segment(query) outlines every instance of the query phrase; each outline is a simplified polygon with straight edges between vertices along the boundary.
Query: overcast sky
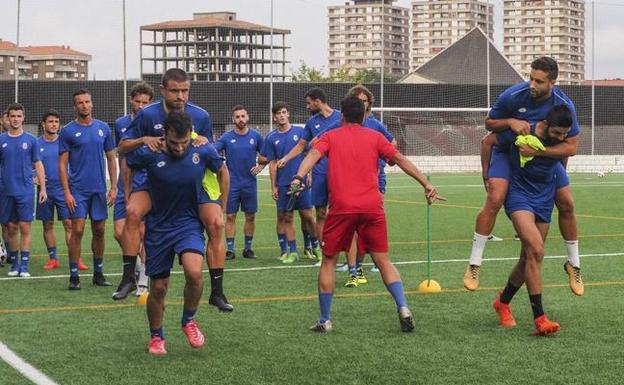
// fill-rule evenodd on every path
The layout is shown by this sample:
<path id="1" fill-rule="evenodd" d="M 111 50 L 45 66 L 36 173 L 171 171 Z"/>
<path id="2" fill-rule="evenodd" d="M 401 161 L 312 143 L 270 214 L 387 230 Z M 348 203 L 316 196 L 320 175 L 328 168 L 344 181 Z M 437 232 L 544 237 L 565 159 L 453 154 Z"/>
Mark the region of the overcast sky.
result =
<path id="1" fill-rule="evenodd" d="M 123 33 L 122 0 L 21 0 L 20 45 L 69 45 L 75 49 L 91 54 L 94 58 L 90 64 L 90 79 L 95 76 L 98 80 L 123 78 Z M 139 26 L 169 20 L 191 19 L 193 12 L 220 11 L 226 10 L 236 12 L 238 19 L 270 26 L 271 18 L 270 0 L 126 0 L 126 9 L 128 72 L 130 78 L 140 77 L 139 56 Z M 286 57 L 292 62 L 290 68 L 297 68 L 300 61 L 317 68 L 327 68 L 327 5 L 341 5 L 345 1 L 331 0 L 274 0 L 274 27 L 290 29 L 292 33 L 287 39 L 287 44 L 292 47 Z M 596 14 L 596 34 L 595 69 L 596 79 L 624 77 L 624 51 L 621 46 L 624 35 L 624 0 L 595 0 Z M 0 38 L 15 42 L 17 26 L 17 0 L 2 0 L 2 18 L 0 22 Z M 591 1 L 587 1 L 586 24 L 586 77 L 591 78 Z M 499 47 L 502 40 L 502 0 L 490 0 L 495 6 L 495 41 Z M 395 4 L 410 8 L 411 0 L 399 0 Z"/>

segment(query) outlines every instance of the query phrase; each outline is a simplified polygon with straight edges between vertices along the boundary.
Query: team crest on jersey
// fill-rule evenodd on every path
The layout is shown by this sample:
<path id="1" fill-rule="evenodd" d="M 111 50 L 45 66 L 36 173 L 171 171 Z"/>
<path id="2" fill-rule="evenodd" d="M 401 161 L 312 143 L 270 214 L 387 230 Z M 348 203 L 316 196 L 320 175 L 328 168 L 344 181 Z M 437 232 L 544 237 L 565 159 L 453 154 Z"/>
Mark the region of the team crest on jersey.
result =
<path id="1" fill-rule="evenodd" d="M 528 110 L 524 107 L 520 107 L 522 108 L 518 109 L 518 112 L 523 113 L 524 113 Z"/>
<path id="2" fill-rule="evenodd" d="M 103 131 L 100 129 L 98 129 L 98 135 L 101 137 L 105 136 L 104 135 Z"/>
<path id="3" fill-rule="evenodd" d="M 76 137 L 80 137 L 81 136 L 81 132 L 77 132 L 75 135 Z"/>
<path id="4" fill-rule="evenodd" d="M 122 134 L 123 133 L 126 132 L 127 128 L 125 127 L 120 130 Z"/>
<path id="5" fill-rule="evenodd" d="M 298 141 L 299 137 L 298 139 L 298 135 L 294 135 L 293 138 L 294 141 Z"/>
<path id="6" fill-rule="evenodd" d="M 200 161 L 200 157 L 199 153 L 193 153 L 192 156 L 192 161 L 194 164 L 198 164 Z"/>
<path id="7" fill-rule="evenodd" d="M 155 124 L 153 127 L 155 131 L 158 131 L 163 129 L 163 125 L 161 124 Z"/>
<path id="8" fill-rule="evenodd" d="M 44 148 L 42 148 L 41 147 L 40 152 L 43 152 L 44 150 Z"/>
<path id="9" fill-rule="evenodd" d="M 236 141 L 236 139 L 232 139 L 231 138 L 230 143 L 235 143 Z"/>
<path id="10" fill-rule="evenodd" d="M 320 124 L 316 124 L 315 127 L 317 130 L 320 126 Z"/>
<path id="11" fill-rule="evenodd" d="M 165 166 L 166 162 L 165 161 L 161 161 L 157 163 L 157 167 L 161 168 L 161 167 Z"/>
<path id="12" fill-rule="evenodd" d="M 273 143 L 276 145 L 278 145 L 280 141 L 281 140 L 277 140 Z"/>
<path id="13" fill-rule="evenodd" d="M 25 142 L 23 142 L 22 145 L 22 147 L 24 150 L 28 149 L 28 144 Z"/>
<path id="14" fill-rule="evenodd" d="M 253 138 L 251 138 L 249 142 L 249 143 L 253 145 L 255 142 Z"/>
<path id="15" fill-rule="evenodd" d="M 2 149 L 3 148 L 7 147 L 8 144 L 7 143 L 3 143 L 2 145 Z"/>

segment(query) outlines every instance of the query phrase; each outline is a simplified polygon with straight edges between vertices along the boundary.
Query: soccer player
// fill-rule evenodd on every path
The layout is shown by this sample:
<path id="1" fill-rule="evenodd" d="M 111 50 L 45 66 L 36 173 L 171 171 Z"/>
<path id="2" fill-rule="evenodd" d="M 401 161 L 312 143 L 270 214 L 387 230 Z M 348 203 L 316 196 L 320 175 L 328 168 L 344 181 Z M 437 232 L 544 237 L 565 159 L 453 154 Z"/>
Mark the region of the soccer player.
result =
<path id="1" fill-rule="evenodd" d="M 361 126 L 371 129 L 380 133 L 396 148 L 396 141 L 393 136 L 382 123 L 372 113 L 372 108 L 374 101 L 374 95 L 364 85 L 356 85 L 350 89 L 347 95 L 356 97 L 364 103 L 365 107 L 365 111 L 364 120 Z M 351 248 L 347 254 L 347 266 L 349 273 L 349 278 L 344 287 L 356 287 L 361 284 L 367 283 L 367 279 L 362 268 L 362 263 L 365 255 L 362 253 L 357 253 L 357 234 Z M 379 172 L 378 176 L 379 190 L 382 194 L 385 194 L 386 176 L 384 168 L 386 163 L 383 159 L 379 159 Z M 378 268 L 375 265 L 370 271 L 379 272 Z"/>
<path id="2" fill-rule="evenodd" d="M 135 169 L 146 169 L 151 200 L 151 209 L 146 218 L 145 248 L 147 252 L 146 271 L 151 279 L 150 294 L 147 301 L 147 312 L 151 337 L 148 346 L 148 352 L 152 355 L 166 355 L 166 350 L 163 329 L 163 318 L 170 273 L 176 253 L 185 275 L 184 304 L 181 322 L 182 330 L 192 348 L 201 348 L 204 344 L 204 336 L 194 318 L 203 292 L 203 276 L 202 272 L 204 244 L 203 225 L 198 212 L 199 195 L 203 192 L 202 180 L 207 168 L 216 174 L 223 191 L 227 191 L 227 168 L 222 157 L 218 155 L 212 145 L 204 145 L 197 147 L 191 146 L 192 117 L 184 111 L 171 111 L 164 120 L 164 148 L 159 152 L 152 151 L 147 147 L 143 147 L 129 156 L 128 165 Z M 205 204 L 220 206 L 220 202 L 216 200 Z"/>
<path id="3" fill-rule="evenodd" d="M 122 236 L 126 215 L 126 199 L 124 183 L 139 186 L 145 182 L 145 173 L 142 169 L 130 174 L 127 168 L 127 164 L 125 156 L 119 154 L 119 176 L 117 188 L 117 195 L 114 206 L 114 236 L 122 249 Z M 116 120 L 115 125 L 115 135 L 116 145 L 118 146 L 122 136 L 139 110 L 146 106 L 152 101 L 154 94 L 152 87 L 143 81 L 134 85 L 130 91 L 129 102 L 131 109 L 129 114 Z M 140 257 L 136 262 L 136 268 L 139 274 L 138 289 L 133 278 L 131 290 L 136 289 L 135 295 L 139 296 L 146 292 L 148 281 L 145 271 L 145 254 L 144 249 L 142 246 L 139 253 Z M 141 224 L 141 239 L 143 238 L 144 230 L 144 226 Z M 125 177 L 129 181 L 124 181 Z"/>
<path id="4" fill-rule="evenodd" d="M 335 283 L 335 269 L 338 252 L 349 250 L 355 231 L 359 234 L 358 241 L 362 250 L 371 253 L 373 260 L 379 268 L 383 280 L 395 301 L 402 331 L 409 332 L 414 329 L 412 314 L 408 307 L 399 273 L 390 260 L 388 254 L 387 228 L 382 196 L 379 191 L 378 176 L 378 159 L 382 158 L 398 166 L 423 186 L 428 203 L 433 203 L 438 197 L 436 188 L 429 183 L 423 174 L 387 140 L 381 134 L 361 127 L 366 107 L 357 97 L 348 97 L 341 102 L 341 107 L 343 127 L 324 133 L 315 143 L 291 181 L 291 191 L 304 182 L 303 176 L 323 157 L 327 157 L 329 200 L 330 209 L 323 231 L 323 257 L 319 273 L 318 289 L 321 315 L 319 321 L 309 329 L 316 332 L 327 332 L 332 330 L 330 311 Z"/>
<path id="5" fill-rule="evenodd" d="M 262 152 L 270 162 L 269 167 L 271 181 L 272 197 L 276 201 L 278 216 L 278 230 L 284 231 L 289 251 L 288 256 L 281 261 L 286 264 L 291 264 L 299 259 L 293 222 L 293 210 L 298 210 L 305 224 L 310 235 L 314 234 L 314 217 L 310 193 L 310 189 L 305 189 L 296 199 L 294 203 L 289 207 L 289 201 L 292 197 L 287 194 L 291 179 L 303 159 L 303 154 L 299 154 L 281 168 L 277 168 L 277 161 L 282 158 L 298 145 L 303 134 L 303 129 L 290 125 L 288 105 L 282 102 L 278 102 L 272 107 L 273 119 L 278 128 L 267 135 Z M 314 237 L 313 241 L 318 242 Z"/>
<path id="6" fill-rule="evenodd" d="M 305 95 L 305 101 L 306 109 L 314 114 L 306 123 L 304 129 L 304 133 L 297 144 L 289 153 L 284 155 L 276 164 L 278 168 L 285 167 L 288 161 L 292 160 L 304 151 L 307 145 L 330 127 L 335 127 L 339 124 L 341 115 L 339 111 L 333 109 L 328 105 L 326 92 L 319 88 L 311 88 Z M 327 185 L 327 164 L 325 159 L 321 159 L 316 165 L 312 171 L 312 202 L 316 211 L 316 226 L 315 235 L 320 242 L 323 234 L 323 227 L 327 213 L 328 194 Z M 314 245 L 316 254 L 320 252 L 319 248 Z M 317 255 L 318 259 L 321 260 L 321 255 Z"/>
<path id="7" fill-rule="evenodd" d="M 568 275 L 571 290 L 576 295 L 582 295 L 584 291 L 580 268 L 577 225 L 569 179 L 565 171 L 567 158 L 576 154 L 580 136 L 580 131 L 573 102 L 555 85 L 558 75 L 558 66 L 555 60 L 549 57 L 542 57 L 532 61 L 529 81 L 517 84 L 504 91 L 499 97 L 486 118 L 486 129 L 498 133 L 509 129 L 518 134 L 527 134 L 531 125 L 544 119 L 553 106 L 565 105 L 572 111 L 573 123 L 569 133 L 562 143 L 547 147 L 546 152 L 537 155 L 560 159 L 557 170 L 556 203 L 559 214 L 559 228 L 566 246 L 568 258 L 564 265 L 564 269 Z M 483 253 L 488 237 L 494 226 L 497 214 L 504 202 L 510 181 L 508 155 L 508 149 L 495 145 L 491 150 L 486 146 L 486 152 L 481 154 L 483 170 L 489 170 L 483 174 L 487 192 L 487 200 L 477 216 L 470 261 L 463 278 L 465 289 L 474 290 L 478 289 L 480 269 Z"/>
<path id="8" fill-rule="evenodd" d="M 206 111 L 188 101 L 191 83 L 185 71 L 173 67 L 164 73 L 160 88 L 163 99 L 140 110 L 123 136 L 118 148 L 121 155 L 146 145 L 153 151 L 160 151 L 163 141 L 164 121 L 170 111 L 184 111 L 191 115 L 195 138 L 192 145 L 196 146 L 213 141 L 212 126 L 210 116 Z M 126 217 L 122 242 L 124 269 L 123 277 L 113 296 L 114 300 L 124 299 L 132 291 L 134 268 L 140 247 L 140 227 L 144 216 L 148 213 L 151 206 L 150 196 L 147 191 L 148 183 L 141 186 L 133 186 L 132 194 L 128 198 Z M 225 257 L 224 224 L 220 206 L 204 204 L 200 199 L 199 214 L 209 236 L 207 255 L 212 289 L 208 302 L 222 311 L 230 312 L 234 309 L 223 293 L 223 269 Z M 217 199 L 221 192 L 215 175 L 207 169 L 204 185 L 211 190 L 211 198 Z"/>
<path id="9" fill-rule="evenodd" d="M 43 130 L 43 134 L 37 140 L 41 160 L 45 171 L 48 200 L 42 203 L 38 203 L 36 207 L 36 219 L 42 221 L 44 241 L 46 245 L 49 257 L 42 269 L 51 270 L 61 267 L 57 253 L 57 244 L 54 229 L 54 214 L 55 210 L 57 214 L 57 219 L 61 221 L 64 229 L 66 245 L 69 245 L 69 240 L 71 233 L 71 221 L 69 218 L 69 212 L 65 200 L 58 173 L 60 116 L 59 112 L 53 109 L 49 109 L 42 117 L 41 123 Z"/>
<path id="10" fill-rule="evenodd" d="M 4 265 L 7 260 L 8 255 L 6 250 L 6 246 L 8 238 L 8 225 L 3 223 L 0 224 L 2 231 L 2 237 L 0 240 L 0 267 L 4 267 Z M 8 111 L 5 110 L 2 114 L 2 119 L 0 127 L 0 133 L 8 131 L 10 127 L 8 116 Z M 3 206 L 4 195 L 3 194 L 3 184 L 1 174 L 0 175 L 0 208 L 4 207 Z"/>
<path id="11" fill-rule="evenodd" d="M 114 151 L 115 145 L 110 127 L 104 122 L 92 117 L 93 104 L 90 91 L 82 88 L 73 93 L 74 109 L 77 115 L 76 119 L 64 126 L 60 133 L 59 152 L 59 175 L 71 221 L 71 233 L 68 247 L 70 272 L 69 290 L 81 290 L 78 268 L 78 261 L 81 254 L 81 245 L 85 227 L 86 218 L 90 217 L 92 238 L 91 243 L 94 268 L 92 283 L 98 286 L 111 286 L 103 274 L 103 260 L 105 245 L 105 226 L 108 215 L 107 206 L 112 206 L 115 200 L 117 184 L 117 169 Z M 105 162 L 112 183 L 107 194 Z"/>
<path id="12" fill-rule="evenodd" d="M 259 132 L 248 127 L 249 116 L 245 107 L 241 105 L 237 105 L 232 108 L 232 121 L 235 125 L 234 129 L 223 134 L 215 143 L 215 148 L 218 153 L 224 152 L 230 177 L 230 188 L 226 208 L 226 221 L 225 228 L 227 249 L 225 259 L 230 260 L 235 259 L 235 247 L 236 221 L 237 212 L 241 209 L 245 213 L 244 236 L 244 246 L 242 254 L 243 258 L 255 259 L 256 255 L 252 249 L 252 243 L 255 230 L 255 214 L 258 208 L 257 187 L 257 180 L 256 175 L 264 169 L 264 165 L 258 164 L 257 159 L 265 140 Z"/>
<path id="13" fill-rule="evenodd" d="M 509 148 L 509 159 L 511 171 L 511 178 L 505 202 L 505 211 L 510 218 L 522 243 L 520 259 L 512 271 L 504 289 L 494 301 L 493 306 L 499 317 L 500 325 L 504 327 L 515 327 L 516 323 L 512 313 L 510 303 L 513 297 L 523 284 L 526 283 L 535 325 L 535 335 L 545 335 L 557 332 L 561 326 L 557 323 L 550 321 L 544 313 L 542 302 L 542 282 L 541 271 L 544 254 L 544 246 L 551 219 L 558 182 L 560 162 L 557 158 L 530 155 L 532 159 L 523 164 L 520 158 L 531 152 L 525 144 L 521 149 L 516 134 L 509 129 L 497 134 L 491 134 L 482 146 L 487 147 L 496 144 L 503 148 Z M 574 121 L 572 110 L 565 105 L 554 105 L 544 121 L 539 122 L 529 130 L 544 146 L 553 146 L 563 142 L 570 131 Z"/>
<path id="14" fill-rule="evenodd" d="M 20 103 L 8 105 L 7 109 L 10 126 L 8 132 L 0 134 L 0 168 L 4 188 L 3 192 L 2 207 L 0 207 L 0 223 L 8 224 L 8 253 L 12 264 L 8 276 L 30 277 L 29 268 L 31 237 L 31 224 L 34 212 L 34 187 L 32 170 L 35 169 L 40 185 L 38 197 L 38 202 L 43 204 L 47 199 L 47 194 L 44 168 L 39 157 L 39 150 L 36 138 L 22 129 L 25 117 L 25 109 Z M 20 236 L 18 243 L 18 232 Z"/>

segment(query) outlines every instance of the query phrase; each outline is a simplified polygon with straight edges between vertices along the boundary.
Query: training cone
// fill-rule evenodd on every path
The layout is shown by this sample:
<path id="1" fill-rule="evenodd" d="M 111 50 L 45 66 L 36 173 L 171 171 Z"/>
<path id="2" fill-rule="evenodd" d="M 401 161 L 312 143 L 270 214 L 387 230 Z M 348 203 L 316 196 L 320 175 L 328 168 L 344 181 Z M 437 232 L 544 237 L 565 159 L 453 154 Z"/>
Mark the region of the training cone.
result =
<path id="1" fill-rule="evenodd" d="M 423 280 L 419 285 L 417 289 L 418 292 L 423 293 L 438 293 L 442 291 L 442 289 L 440 285 L 437 281 L 433 280 Z"/>
<path id="2" fill-rule="evenodd" d="M 137 303 L 141 305 L 145 305 L 147 301 L 149 294 L 149 292 L 147 291 L 143 293 L 138 297 Z"/>

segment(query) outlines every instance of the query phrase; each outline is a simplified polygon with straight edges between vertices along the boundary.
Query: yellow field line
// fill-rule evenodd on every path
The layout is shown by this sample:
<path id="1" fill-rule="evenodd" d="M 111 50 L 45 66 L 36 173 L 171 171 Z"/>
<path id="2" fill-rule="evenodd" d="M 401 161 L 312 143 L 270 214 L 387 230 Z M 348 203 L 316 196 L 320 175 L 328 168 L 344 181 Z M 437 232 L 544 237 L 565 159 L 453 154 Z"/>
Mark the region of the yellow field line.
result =
<path id="1" fill-rule="evenodd" d="M 11 309 L 0 309 L 0 315 L 20 314 L 29 313 L 53 313 L 77 311 L 90 310 L 103 310 L 127 308 L 140 307 L 144 306 L 136 303 L 123 303 L 121 304 L 74 305 L 70 306 L 46 307 Z M 284 296 L 251 297 L 249 298 L 231 298 L 230 300 L 233 304 L 250 303 L 284 302 L 289 301 L 310 301 L 318 299 L 318 295 Z M 334 295 L 335 298 L 364 298 L 388 296 L 388 292 L 385 291 L 381 292 L 355 293 L 339 293 Z M 585 282 L 585 287 L 624 286 L 624 281 L 604 281 L 602 282 Z M 439 294 L 470 293 L 465 288 L 453 288 L 451 289 L 445 289 Z M 542 286 L 545 288 L 569 288 L 569 284 L 550 284 Z M 487 292 L 500 290 L 500 287 L 484 287 L 477 290 Z M 406 295 L 419 295 L 426 294 L 414 290 L 405 290 Z M 167 305 L 182 305 L 183 301 L 167 301 Z M 201 301 L 201 304 L 208 305 L 208 301 Z"/>

